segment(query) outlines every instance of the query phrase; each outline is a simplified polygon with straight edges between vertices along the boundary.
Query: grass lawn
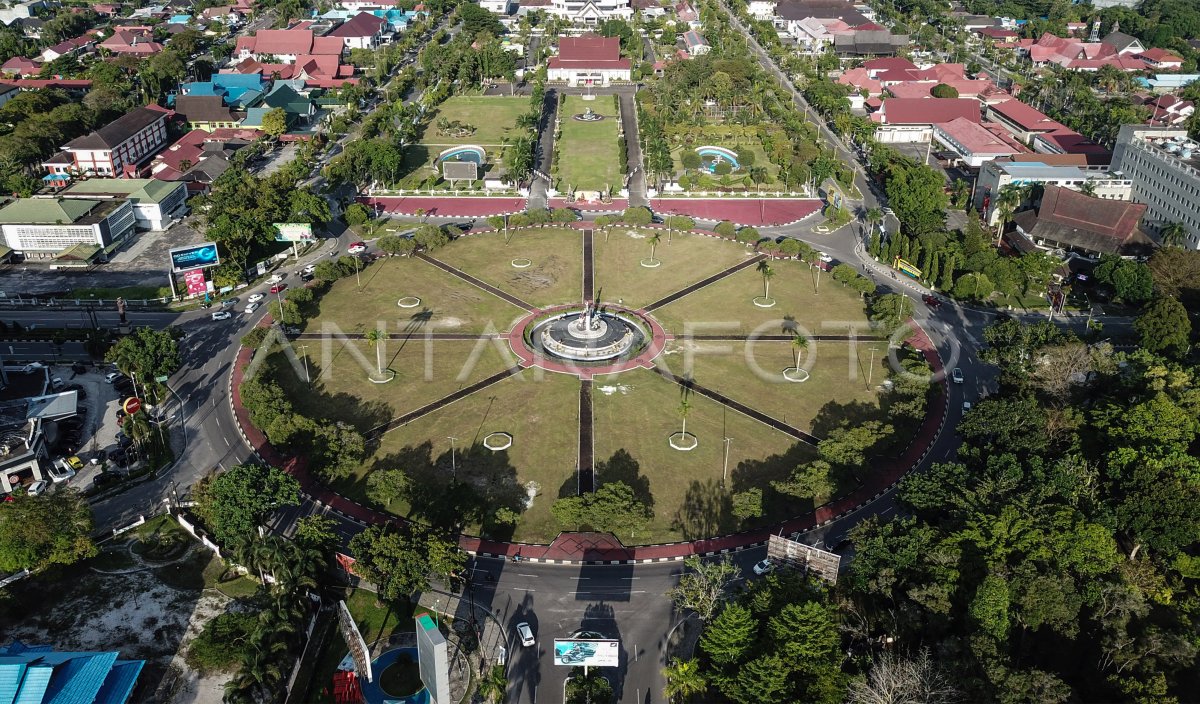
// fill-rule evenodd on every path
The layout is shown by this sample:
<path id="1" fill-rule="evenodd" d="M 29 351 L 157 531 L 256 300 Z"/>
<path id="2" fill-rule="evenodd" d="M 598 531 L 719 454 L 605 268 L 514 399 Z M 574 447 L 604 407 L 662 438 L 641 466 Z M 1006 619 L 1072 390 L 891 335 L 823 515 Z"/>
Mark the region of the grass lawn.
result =
<path id="1" fill-rule="evenodd" d="M 625 543 L 636 544 L 700 538 L 737 530 L 741 525 L 731 513 L 730 494 L 754 486 L 764 487 L 764 495 L 774 494 L 767 482 L 785 478 L 797 463 L 816 456 L 814 450 L 769 427 L 698 395 L 692 395 L 687 428 L 700 442 L 693 451 L 681 452 L 669 447 L 668 437 L 681 428 L 677 409 L 681 398 L 679 386 L 646 369 L 596 379 L 593 400 L 598 483 L 619 479 L 631 485 L 639 496 L 653 498 L 654 518 L 644 533 L 619 535 Z M 733 438 L 729 448 L 729 492 L 720 488 L 724 461 L 724 436 Z M 614 455 L 624 450 L 635 464 Z M 786 506 L 776 512 L 786 514 Z"/>
<path id="2" fill-rule="evenodd" d="M 850 344 L 845 342 L 810 342 L 808 350 L 801 353 L 802 367 L 812 360 L 809 381 L 801 383 L 786 382 L 781 376 L 782 369 L 793 366 L 793 347 L 787 342 L 760 341 L 753 343 L 700 342 L 694 344 L 691 370 L 681 362 L 682 357 L 668 357 L 673 372 L 683 375 L 689 371 L 696 382 L 806 431 L 814 430 L 814 420 L 825 410 L 817 431 L 823 431 L 842 417 L 859 417 L 852 409 L 862 404 L 873 409 L 878 407 L 877 392 L 867 389 L 867 366 L 870 362 L 872 344 L 877 348 L 872 384 L 877 387 L 887 376 L 889 370 L 885 342 L 859 342 L 856 346 L 858 360 L 850 358 Z"/>
<path id="3" fill-rule="evenodd" d="M 732 150 L 740 156 L 753 152 L 753 167 L 765 167 L 770 178 L 763 185 L 764 189 L 780 188 L 780 184 L 775 182 L 778 176 L 779 167 L 770 162 L 760 145 L 743 140 L 741 144 L 736 144 L 731 140 L 727 142 L 722 140 L 707 142 L 701 140 L 690 146 L 679 146 L 671 150 L 676 172 L 683 175 L 682 153 L 698 146 L 722 146 Z M 743 179 L 749 175 L 748 168 L 744 166 L 739 170 L 730 174 L 731 186 L 722 186 L 721 181 L 723 177 L 703 170 L 692 172 L 692 178 L 701 177 L 701 184 L 715 188 L 720 187 L 753 191 L 758 187 L 753 185 L 748 187 L 743 184 Z"/>
<path id="4" fill-rule="evenodd" d="M 530 111 L 529 97 L 489 96 L 453 96 L 441 103 L 430 120 L 421 138 L 421 143 L 430 146 L 440 145 L 444 148 L 452 145 L 471 144 L 487 147 L 492 146 L 499 147 L 505 139 L 517 135 L 516 121 L 519 116 Z M 437 122 L 443 118 L 451 122 L 457 121 L 476 128 L 472 135 L 462 137 L 438 134 Z M 499 153 L 493 154 L 489 149 L 488 160 L 498 159 Z M 435 149 L 435 154 L 442 149 Z"/>
<path id="5" fill-rule="evenodd" d="M 375 369 L 376 353 L 365 341 L 330 341 L 329 350 L 319 343 L 308 343 L 309 369 L 314 382 L 311 388 L 293 372 L 282 354 L 274 354 L 270 361 L 274 369 L 271 376 L 279 381 L 299 411 L 306 416 L 345 420 L 363 432 L 445 396 L 465 386 L 511 366 L 517 360 L 507 352 L 507 341 L 434 341 L 428 345 L 419 335 L 412 340 L 390 340 L 384 348 L 384 366 L 398 374 L 393 381 L 385 384 L 373 384 L 354 354 L 360 353 L 370 371 Z"/>
<path id="6" fill-rule="evenodd" d="M 203 572 L 204 584 L 205 588 L 213 588 L 232 598 L 239 599 L 248 599 L 258 591 L 259 583 L 247 576 L 228 570 L 224 562 L 214 554 Z"/>
<path id="7" fill-rule="evenodd" d="M 359 474 L 336 484 L 335 489 L 352 498 L 366 502 L 366 474 L 377 468 L 429 466 L 436 469 L 435 482 L 451 472 L 451 436 L 456 437 L 455 446 L 459 477 L 491 486 L 511 485 L 514 481 L 526 488 L 531 480 L 540 487 L 531 507 L 523 512 L 512 538 L 519 540 L 550 540 L 559 530 L 548 509 L 563 489 L 576 490 L 575 470 L 578 450 L 578 381 L 575 377 L 528 370 L 384 435 L 373 459 L 367 461 Z M 491 432 L 505 432 L 513 435 L 513 446 L 496 454 L 477 446 Z M 388 509 L 399 515 L 413 515 L 409 507 L 397 501 Z M 488 462 L 484 472 L 472 473 L 472 465 L 482 468 L 484 459 Z M 467 532 L 476 532 L 480 526 L 467 526 Z M 479 462 L 472 461 L 472 454 L 480 458 Z"/>
<path id="8" fill-rule="evenodd" d="M 605 301 L 616 302 L 635 308 L 646 305 L 701 279 L 734 265 L 745 259 L 749 250 L 743 245 L 702 235 L 672 232 L 669 245 L 667 233 L 662 233 L 654 257 L 663 263 L 654 269 L 641 266 L 639 261 L 650 256 L 648 239 L 655 231 L 641 231 L 617 226 L 607 232 L 595 231 L 593 239 L 596 288 L 602 292 Z"/>
<path id="9" fill-rule="evenodd" d="M 763 279 L 754 266 L 747 268 L 697 291 L 656 311 L 654 316 L 671 332 L 682 335 L 685 323 L 720 323 L 719 327 L 705 331 L 712 334 L 725 333 L 748 333 L 761 327 L 762 333 L 779 334 L 786 320 L 794 320 L 813 334 L 846 334 L 848 321 L 865 322 L 865 304 L 861 297 L 833 280 L 828 274 L 822 274 L 818 290 L 815 285 L 817 271 L 798 261 L 782 260 L 771 263 L 775 274 L 770 283 L 770 294 L 778 303 L 772 308 L 761 308 L 754 305 L 751 298 L 763 295 Z"/>
<path id="10" fill-rule="evenodd" d="M 172 294 L 169 286 L 131 286 L 119 288 L 76 288 L 69 291 L 67 298 L 88 300 L 95 299 L 113 300 L 120 297 L 130 300 L 139 300 L 161 298 L 169 298 Z"/>
<path id="11" fill-rule="evenodd" d="M 564 229 L 534 229 L 511 232 L 510 241 L 506 246 L 502 232 L 485 233 L 462 238 L 435 253 L 436 258 L 453 266 L 460 268 L 481 280 L 536 306 L 543 307 L 581 300 L 582 278 L 582 237 L 579 230 Z M 513 268 L 512 260 L 527 257 L 533 264 L 526 268 Z"/>
<path id="12" fill-rule="evenodd" d="M 321 332 L 326 322 L 345 333 L 362 333 L 380 326 L 393 333 L 431 329 L 435 331 L 460 332 L 505 331 L 522 314 L 522 310 L 425 262 L 410 257 L 387 257 L 369 266 L 361 273 L 362 289 L 360 294 L 354 275 L 334 283 L 329 291 L 319 297 L 319 314 L 307 321 L 306 332 Z M 398 298 L 415 295 L 421 299 L 421 305 L 411 309 L 397 307 Z"/>
<path id="13" fill-rule="evenodd" d="M 606 95 L 592 101 L 584 101 L 578 96 L 568 96 L 560 108 L 561 137 L 556 148 L 559 156 L 555 177 L 563 190 L 568 186 L 578 190 L 596 191 L 611 187 L 614 191 L 621 188 L 623 173 L 619 162 L 618 137 L 618 117 L 616 107 Z M 596 122 L 585 122 L 573 119 L 574 115 L 584 113 L 589 106 L 595 114 L 604 115 L 606 119 Z"/>

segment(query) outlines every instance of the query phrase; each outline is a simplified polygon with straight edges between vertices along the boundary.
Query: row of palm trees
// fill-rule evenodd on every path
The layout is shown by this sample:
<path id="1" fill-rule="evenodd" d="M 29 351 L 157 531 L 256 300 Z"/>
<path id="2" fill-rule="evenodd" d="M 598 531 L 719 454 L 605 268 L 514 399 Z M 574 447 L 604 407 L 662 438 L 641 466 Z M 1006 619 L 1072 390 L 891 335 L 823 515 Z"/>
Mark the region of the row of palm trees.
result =
<path id="1" fill-rule="evenodd" d="M 318 586 L 317 578 L 324 566 L 324 558 L 320 550 L 274 535 L 248 538 L 234 547 L 234 552 L 245 566 L 263 577 L 269 573 L 274 581 L 265 588 L 261 596 L 265 603 L 251 632 L 238 671 L 225 687 L 224 701 L 230 704 L 259 704 L 281 700 L 291 656 L 303 642 L 303 621 L 307 611 L 307 593 Z"/>

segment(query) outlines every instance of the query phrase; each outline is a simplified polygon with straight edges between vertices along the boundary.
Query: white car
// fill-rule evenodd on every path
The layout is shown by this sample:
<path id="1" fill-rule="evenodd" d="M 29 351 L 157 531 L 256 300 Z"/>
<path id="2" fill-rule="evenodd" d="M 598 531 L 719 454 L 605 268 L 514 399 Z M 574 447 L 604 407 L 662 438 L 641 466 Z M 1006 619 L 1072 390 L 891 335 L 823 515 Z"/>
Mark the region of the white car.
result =
<path id="1" fill-rule="evenodd" d="M 827 263 L 831 263 L 833 261 L 833 257 L 824 252 L 817 251 L 817 254 L 820 260 Z"/>
<path id="2" fill-rule="evenodd" d="M 277 273 L 270 276 L 267 280 L 267 284 L 275 284 L 283 281 L 284 277 L 283 275 Z"/>
<path id="3" fill-rule="evenodd" d="M 754 565 L 753 570 L 756 575 L 764 575 L 773 570 L 774 564 L 770 558 L 765 558 Z"/>
<path id="4" fill-rule="evenodd" d="M 972 407 L 972 403 L 969 401 L 964 401 L 962 406 L 964 415 L 965 414 L 970 411 Z"/>
<path id="5" fill-rule="evenodd" d="M 302 274 L 305 275 L 311 274 L 315 272 L 316 266 L 315 264 L 311 264 L 304 267 L 301 271 Z"/>
<path id="6" fill-rule="evenodd" d="M 260 307 L 260 304 L 256 302 L 251 302 L 244 309 L 246 314 L 252 313 Z"/>
<path id="7" fill-rule="evenodd" d="M 114 371 L 109 373 L 105 375 L 104 379 L 105 383 L 111 384 L 124 376 L 122 373 Z"/>
<path id="8" fill-rule="evenodd" d="M 211 314 L 212 320 L 217 321 L 221 321 L 229 319 L 233 316 L 229 311 L 216 311 Z"/>
<path id="9" fill-rule="evenodd" d="M 250 304 L 257 303 L 265 298 L 265 295 L 261 293 L 255 293 L 251 295 L 247 299 Z"/>
<path id="10" fill-rule="evenodd" d="M 39 480 L 34 482 L 27 487 L 26 492 L 29 496 L 36 496 L 45 493 L 47 486 L 47 482 L 44 480 Z"/>
<path id="11" fill-rule="evenodd" d="M 521 640 L 522 645 L 526 647 L 535 645 L 536 641 L 532 628 L 527 622 L 521 622 L 516 625 L 516 629 Z"/>
<path id="12" fill-rule="evenodd" d="M 958 384 L 964 384 L 964 377 L 961 369 L 956 367 L 952 371 L 951 376 L 953 383 Z"/>
<path id="13" fill-rule="evenodd" d="M 366 251 L 367 247 L 364 245 L 356 245 L 348 248 L 347 252 L 352 255 L 361 253 Z"/>

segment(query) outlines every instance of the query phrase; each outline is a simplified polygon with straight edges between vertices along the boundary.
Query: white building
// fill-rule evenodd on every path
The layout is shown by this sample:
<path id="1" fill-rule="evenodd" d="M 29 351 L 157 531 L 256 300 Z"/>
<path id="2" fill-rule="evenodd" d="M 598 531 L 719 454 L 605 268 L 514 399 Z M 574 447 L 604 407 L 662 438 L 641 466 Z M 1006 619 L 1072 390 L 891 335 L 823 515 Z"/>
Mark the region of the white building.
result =
<path id="1" fill-rule="evenodd" d="M 482 8 L 501 16 L 508 16 L 516 6 L 515 0 L 480 0 L 478 5 Z"/>
<path id="2" fill-rule="evenodd" d="M 1132 200 L 1148 205 L 1144 221 L 1146 229 L 1157 232 L 1166 225 L 1181 223 L 1186 231 L 1184 245 L 1192 249 L 1200 249 L 1200 145 L 1188 138 L 1187 129 L 1124 124 L 1120 129 L 1114 149 L 1112 169 L 1132 181 Z"/>
<path id="3" fill-rule="evenodd" d="M 762 21 L 768 21 L 772 19 L 775 14 L 777 2 L 773 0 L 752 0 L 748 4 L 747 11 L 754 19 Z"/>
<path id="4" fill-rule="evenodd" d="M 1129 200 L 1133 191 L 1133 181 L 1113 172 L 1091 171 L 1075 166 L 1052 166 L 1041 162 L 994 160 L 984 163 L 980 169 L 975 191 L 974 205 L 977 210 L 983 210 L 986 222 L 994 226 L 998 221 L 997 195 L 1006 186 L 1013 184 L 1020 186 L 1031 185 L 1054 185 L 1081 192 L 1086 187 L 1094 189 L 1094 196 L 1102 199 Z"/>
<path id="5" fill-rule="evenodd" d="M 136 220 L 132 202 L 127 200 L 96 200 L 53 198 L 23 198 L 14 201 L 0 209 L 0 229 L 6 245 L 12 249 L 25 253 L 57 254 L 76 245 L 93 246 L 110 251 L 114 250 L 133 234 Z"/>
<path id="6" fill-rule="evenodd" d="M 615 81 L 631 81 L 631 61 L 620 57 L 619 37 L 582 36 L 578 37 L 560 37 L 559 42 L 559 54 L 548 61 L 548 81 L 564 81 L 571 86 L 605 86 Z"/>
<path id="7" fill-rule="evenodd" d="M 164 230 L 187 213 L 187 188 L 183 181 L 166 181 L 152 178 L 140 179 L 116 179 L 94 178 L 73 184 L 59 193 L 57 197 L 79 199 L 126 200 L 132 201 L 137 228 L 145 230 Z"/>
<path id="8" fill-rule="evenodd" d="M 577 25 L 590 26 L 598 25 L 609 19 L 619 19 L 630 20 L 634 14 L 629 0 L 552 0 L 549 6 L 544 8 L 547 13 L 567 19 Z"/>

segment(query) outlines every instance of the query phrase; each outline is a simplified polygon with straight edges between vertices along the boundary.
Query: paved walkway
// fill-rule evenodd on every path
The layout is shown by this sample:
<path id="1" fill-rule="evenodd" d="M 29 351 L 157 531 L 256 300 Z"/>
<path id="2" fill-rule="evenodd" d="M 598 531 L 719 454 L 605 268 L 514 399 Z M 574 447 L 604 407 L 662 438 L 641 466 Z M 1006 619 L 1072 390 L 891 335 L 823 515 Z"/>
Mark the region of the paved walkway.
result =
<path id="1" fill-rule="evenodd" d="M 582 293 L 583 301 L 592 301 L 594 298 L 594 277 L 593 232 L 590 228 L 583 231 L 583 262 Z"/>
<path id="2" fill-rule="evenodd" d="M 635 94 L 622 92 L 617 94 L 620 107 L 620 113 L 627 154 L 627 173 L 632 175 L 628 182 L 629 203 L 633 206 L 648 206 L 646 183 L 646 177 L 640 143 Z"/>
<path id="3" fill-rule="evenodd" d="M 588 379 L 581 379 L 579 395 L 578 468 L 578 481 L 577 485 L 579 494 L 590 493 L 595 491 L 593 416 L 592 393 L 592 381 Z"/>
<path id="4" fill-rule="evenodd" d="M 673 302 L 685 296 L 742 270 L 756 264 L 767 257 L 763 254 L 758 254 L 746 260 L 688 286 L 646 306 L 643 310 L 650 312 Z"/>
<path id="5" fill-rule="evenodd" d="M 815 436 L 759 411 L 688 379 L 675 375 L 664 368 L 656 366 L 654 371 L 669 380 L 683 387 L 717 402 L 740 413 L 813 446 L 817 444 L 818 440 Z"/>
<path id="6" fill-rule="evenodd" d="M 374 438 L 403 426 L 427 414 L 438 410 L 520 372 L 522 367 L 514 365 L 454 392 L 370 430 L 367 434 L 369 438 Z"/>
<path id="7" fill-rule="evenodd" d="M 710 221 L 729 220 L 741 226 L 780 226 L 795 223 L 821 211 L 822 203 L 819 199 L 805 198 L 757 198 L 727 197 L 706 199 L 668 198 L 655 198 L 650 200 L 651 209 L 660 215 L 677 214 Z"/>
<path id="8" fill-rule="evenodd" d="M 726 341 L 730 342 L 749 341 L 790 342 L 794 339 L 794 335 L 774 334 L 768 334 L 752 336 L 746 335 L 702 335 L 674 336 L 669 336 L 669 339 L 681 339 L 685 338 L 692 341 Z M 808 336 L 808 340 L 818 342 L 822 341 L 839 342 L 857 341 L 868 342 L 883 341 L 888 338 L 877 336 L 825 335 Z"/>
<path id="9" fill-rule="evenodd" d="M 506 336 L 502 333 L 461 333 L 439 332 L 423 332 L 418 334 L 422 338 L 438 341 L 471 341 L 501 339 Z M 289 337 L 300 340 L 321 340 L 327 337 L 327 333 L 301 333 Z M 388 339 L 409 339 L 417 335 L 413 333 L 406 332 L 402 333 L 388 333 Z M 366 339 L 366 333 L 339 333 L 348 339 Z"/>
<path id="10" fill-rule="evenodd" d="M 459 278 L 484 291 L 492 294 L 510 303 L 527 311 L 533 311 L 537 309 L 533 306 L 520 299 L 478 279 L 457 268 L 433 258 L 423 253 L 415 253 L 415 257 Z"/>
<path id="11" fill-rule="evenodd" d="M 377 208 L 389 214 L 418 215 L 418 211 L 428 216 L 473 218 L 524 212 L 526 208 L 526 199 L 518 197 L 473 197 L 448 195 L 446 196 L 361 196 L 355 199 L 373 210 Z"/>

